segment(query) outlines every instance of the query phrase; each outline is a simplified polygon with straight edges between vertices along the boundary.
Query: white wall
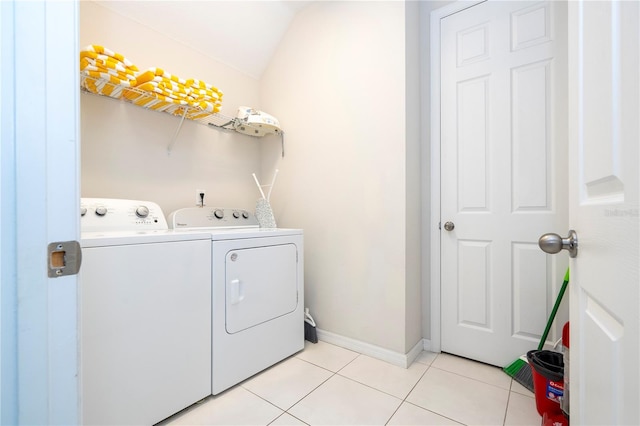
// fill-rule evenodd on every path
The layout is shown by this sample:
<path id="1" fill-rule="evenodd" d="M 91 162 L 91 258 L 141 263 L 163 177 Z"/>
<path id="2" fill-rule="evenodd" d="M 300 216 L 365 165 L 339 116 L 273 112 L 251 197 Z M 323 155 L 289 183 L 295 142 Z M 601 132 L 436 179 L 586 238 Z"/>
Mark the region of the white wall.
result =
<path id="1" fill-rule="evenodd" d="M 167 155 L 167 148 L 180 120 L 165 113 L 157 113 L 105 97 L 83 94 L 81 98 L 82 176 L 82 197 L 107 197 L 152 200 L 158 202 L 166 214 L 178 208 L 195 205 L 197 188 L 207 191 L 207 205 L 253 209 L 258 195 L 251 173 L 260 173 L 260 139 L 209 128 L 186 119 L 171 155 Z M 233 117 L 240 105 L 259 107 L 259 82 L 180 43 L 93 2 L 83 1 L 80 5 L 80 48 L 90 44 L 100 44 L 124 55 L 141 69 L 157 67 L 184 78 L 196 78 L 214 85 L 224 92 L 222 113 Z"/>
<path id="2" fill-rule="evenodd" d="M 158 33 L 92 2 L 81 2 L 80 45 L 102 44 L 125 55 L 141 68 L 160 66 L 179 76 L 199 78 L 218 86 L 225 92 L 222 112 L 233 116 L 238 105 L 254 105 L 277 117 L 285 130 L 286 158 L 281 158 L 279 137 L 257 139 L 210 129 L 186 121 L 171 156 L 165 151 L 179 119 L 97 96 L 82 95 L 82 195 L 157 200 L 166 212 L 194 203 L 195 188 L 206 188 L 209 202 L 252 209 L 258 195 L 250 175 L 255 170 L 263 181 L 270 179 L 275 168 L 281 169 L 271 198 L 279 226 L 304 228 L 306 301 L 321 329 L 406 354 L 421 339 L 421 211 L 420 80 L 418 72 L 418 4 L 396 1 L 374 2 L 318 2 L 310 5 L 296 17 L 260 82 L 210 59 Z"/>
<path id="3" fill-rule="evenodd" d="M 405 351 L 410 350 L 413 345 L 422 338 L 422 330 L 420 319 L 422 315 L 421 292 L 423 270 L 422 265 L 422 218 L 428 211 L 423 212 L 421 194 L 423 184 L 421 174 L 422 167 L 421 156 L 422 147 L 421 132 L 421 126 L 420 55 L 420 12 L 419 3 L 415 1 L 405 2 L 405 68 L 406 80 L 405 84 L 406 104 L 405 112 L 406 140 L 405 160 L 406 164 L 406 187 L 405 191 L 406 221 L 405 229 L 406 241 L 406 260 L 405 323 L 406 332 L 405 339 Z"/>
<path id="4" fill-rule="evenodd" d="M 420 340 L 419 277 L 419 254 L 406 252 L 420 249 L 413 234 L 418 235 L 416 213 L 406 210 L 419 204 L 419 164 L 410 158 L 418 148 L 415 128 L 408 139 L 406 58 L 405 51 L 405 2 L 318 2 L 310 5 L 295 17 L 261 81 L 261 100 L 267 111 L 280 118 L 284 129 L 287 153 L 284 159 L 279 158 L 276 140 L 263 145 L 263 172 L 268 176 L 276 166 L 281 171 L 271 200 L 279 226 L 304 228 L 305 234 L 305 301 L 321 329 L 404 354 Z"/>

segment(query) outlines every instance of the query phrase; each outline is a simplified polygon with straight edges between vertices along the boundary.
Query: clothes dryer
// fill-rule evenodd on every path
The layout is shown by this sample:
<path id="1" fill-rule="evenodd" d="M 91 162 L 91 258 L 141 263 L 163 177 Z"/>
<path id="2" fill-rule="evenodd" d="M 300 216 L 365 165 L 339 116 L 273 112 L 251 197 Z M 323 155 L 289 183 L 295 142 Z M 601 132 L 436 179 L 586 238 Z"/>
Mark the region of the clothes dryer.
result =
<path id="1" fill-rule="evenodd" d="M 163 213 L 158 205 L 148 201 L 82 198 L 81 203 L 81 243 L 83 251 L 83 264 L 79 275 L 80 319 L 80 346 L 81 424 L 128 425 L 155 424 L 211 394 L 211 235 L 206 233 L 179 234 L 169 231 Z"/>
<path id="2" fill-rule="evenodd" d="M 195 207 L 178 210 L 169 216 L 169 227 L 175 229 L 177 233 L 207 230 L 210 234 L 211 242 L 212 282 L 212 394 L 215 395 L 267 368 L 304 348 L 304 322 L 303 231 L 298 229 L 260 229 L 254 216 L 245 210 Z"/>

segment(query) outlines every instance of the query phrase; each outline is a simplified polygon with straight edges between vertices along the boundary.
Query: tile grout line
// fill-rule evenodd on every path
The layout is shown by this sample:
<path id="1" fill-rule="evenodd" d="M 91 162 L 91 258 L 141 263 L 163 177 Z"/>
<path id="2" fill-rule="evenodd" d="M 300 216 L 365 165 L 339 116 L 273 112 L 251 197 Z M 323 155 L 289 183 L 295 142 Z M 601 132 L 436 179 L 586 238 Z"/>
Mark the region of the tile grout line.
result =
<path id="1" fill-rule="evenodd" d="M 406 400 L 411 393 L 416 387 L 420 381 L 424 377 L 426 373 L 431 367 L 430 363 L 420 377 L 412 387 L 402 400 L 401 402 L 396 409 L 385 423 L 385 426 L 387 425 L 396 414 L 400 408 L 403 404 L 403 403 L 407 402 Z"/>
<path id="2" fill-rule="evenodd" d="M 507 417 L 509 406 L 511 398 L 511 389 L 513 382 L 513 378 L 510 385 L 507 401 L 507 402 L 505 406 L 505 410 L 502 424 L 505 425 Z"/>
<path id="3" fill-rule="evenodd" d="M 298 359 L 312 365 L 330 372 L 332 374 L 306 394 L 299 399 L 287 409 L 283 411 L 305 424 L 308 424 L 288 411 L 299 403 L 325 383 L 338 374 L 338 372 L 350 364 L 361 355 L 359 352 L 357 356 L 335 372 L 324 367 L 316 364 L 312 362 L 299 358 Z"/>
<path id="4" fill-rule="evenodd" d="M 510 384 L 508 389 L 507 389 L 491 383 L 465 375 L 448 370 L 434 366 L 433 368 L 434 368 L 441 371 L 449 373 L 465 378 L 497 388 L 502 390 L 511 391 L 511 386 Z"/>

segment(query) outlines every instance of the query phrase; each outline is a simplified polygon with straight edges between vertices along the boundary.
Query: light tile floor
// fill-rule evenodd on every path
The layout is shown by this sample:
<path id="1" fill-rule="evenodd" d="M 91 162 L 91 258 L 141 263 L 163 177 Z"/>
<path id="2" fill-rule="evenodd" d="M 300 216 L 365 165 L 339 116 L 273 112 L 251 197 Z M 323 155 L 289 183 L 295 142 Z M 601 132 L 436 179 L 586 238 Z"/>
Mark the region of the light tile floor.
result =
<path id="1" fill-rule="evenodd" d="M 306 343 L 304 350 L 255 376 L 214 397 L 210 397 L 166 420 L 163 424 L 170 425 L 458 425 L 541 425 L 541 419 L 536 410 L 533 394 L 505 374 L 501 369 L 450 355 L 423 352 L 407 370 L 379 360 L 321 341 L 316 344 Z"/>

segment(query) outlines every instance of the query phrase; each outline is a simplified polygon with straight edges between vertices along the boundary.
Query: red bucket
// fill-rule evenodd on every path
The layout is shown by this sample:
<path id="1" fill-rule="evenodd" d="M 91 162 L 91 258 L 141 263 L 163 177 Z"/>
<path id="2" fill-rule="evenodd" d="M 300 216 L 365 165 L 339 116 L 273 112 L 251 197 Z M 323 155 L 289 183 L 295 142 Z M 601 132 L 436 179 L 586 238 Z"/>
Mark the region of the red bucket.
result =
<path id="1" fill-rule="evenodd" d="M 542 420 L 542 426 L 568 426 L 569 422 L 567 418 L 562 414 L 552 413 L 554 414 L 544 413 Z"/>
<path id="2" fill-rule="evenodd" d="M 538 413 L 543 417 L 546 412 L 549 416 L 556 414 L 562 414 L 559 398 L 563 396 L 564 382 L 563 370 L 564 368 L 562 354 L 557 352 L 545 350 L 535 350 L 527 352 L 527 358 L 532 369 L 535 399 Z"/>

